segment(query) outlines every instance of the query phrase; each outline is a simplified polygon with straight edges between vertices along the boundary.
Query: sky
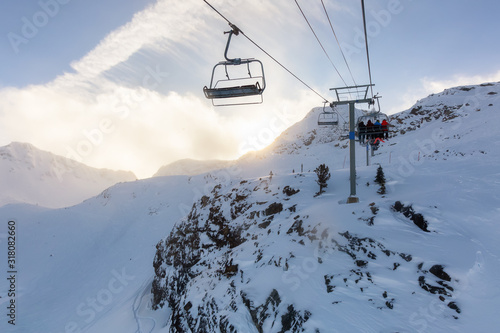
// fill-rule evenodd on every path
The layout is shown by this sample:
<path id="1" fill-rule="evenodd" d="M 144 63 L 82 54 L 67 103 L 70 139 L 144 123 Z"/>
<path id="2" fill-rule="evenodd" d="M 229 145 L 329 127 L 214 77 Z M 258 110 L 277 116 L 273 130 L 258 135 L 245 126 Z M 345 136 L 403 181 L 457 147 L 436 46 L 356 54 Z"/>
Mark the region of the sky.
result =
<path id="1" fill-rule="evenodd" d="M 263 63 L 267 85 L 263 104 L 215 108 L 204 96 L 203 87 L 209 84 L 213 66 L 223 59 L 229 25 L 202 0 L 85 0 L 5 0 L 0 6 L 0 146 L 15 141 L 25 142 L 94 167 L 133 171 L 140 179 L 152 176 L 161 166 L 183 158 L 204 159 L 234 159 L 251 150 L 258 150 L 268 145 L 285 129 L 301 119 L 314 107 L 322 106 L 324 100 L 333 101 L 335 97 L 328 88 L 369 83 L 360 0 L 323 0 L 346 60 L 342 56 L 323 9 L 321 0 L 297 0 L 329 57 L 323 51 L 295 2 L 290 0 L 213 0 L 209 2 L 259 46 L 310 87 L 305 86 L 242 35 L 233 37 L 228 53 L 230 57 L 259 59 Z M 408 109 L 419 99 L 453 86 L 500 81 L 499 45 L 498 40 L 500 3 L 492 0 L 469 1 L 465 0 L 365 0 L 372 81 L 380 97 L 381 111 L 391 114 Z"/>

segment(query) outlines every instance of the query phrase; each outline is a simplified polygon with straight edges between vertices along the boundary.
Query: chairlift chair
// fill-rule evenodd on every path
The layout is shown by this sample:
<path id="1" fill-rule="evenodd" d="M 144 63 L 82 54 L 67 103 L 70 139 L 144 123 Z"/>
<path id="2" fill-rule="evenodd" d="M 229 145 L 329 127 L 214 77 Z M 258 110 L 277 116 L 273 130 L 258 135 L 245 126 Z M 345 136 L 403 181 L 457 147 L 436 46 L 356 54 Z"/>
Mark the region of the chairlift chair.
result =
<path id="1" fill-rule="evenodd" d="M 374 125 L 377 120 L 381 123 L 385 120 L 388 122 L 389 120 L 386 114 L 379 111 L 373 111 L 365 114 L 361 116 L 357 119 L 357 123 L 358 135 L 361 137 L 367 137 L 365 138 L 383 136 L 385 131 L 381 125 L 377 127 L 373 126 L 370 128 L 366 127 L 368 121 L 371 121 Z M 364 128 L 359 127 L 362 121 L 365 126 Z"/>
<path id="2" fill-rule="evenodd" d="M 318 125 L 338 125 L 339 121 L 338 117 L 338 113 L 334 110 L 332 106 L 331 107 L 331 111 L 326 110 L 326 102 L 323 107 L 323 111 L 319 114 L 318 119 Z"/>
<path id="3" fill-rule="evenodd" d="M 224 32 L 229 34 L 225 50 L 224 56 L 226 60 L 220 62 L 213 67 L 210 85 L 203 88 L 204 93 L 207 99 L 211 99 L 214 106 L 240 105 L 251 104 L 259 104 L 263 102 L 262 95 L 266 87 L 263 64 L 259 60 L 252 58 L 245 59 L 237 58 L 230 59 L 227 55 L 232 35 L 238 35 L 240 31 L 236 26 L 231 25 L 232 31 Z M 247 76 L 242 76 L 232 77 L 230 73 L 234 74 L 234 69 L 239 66 L 246 66 Z M 220 72 L 222 68 L 225 79 L 216 79 L 218 73 L 221 78 Z M 252 75 L 252 67 L 259 72 L 256 76 Z M 222 100 L 218 102 L 215 101 Z"/>

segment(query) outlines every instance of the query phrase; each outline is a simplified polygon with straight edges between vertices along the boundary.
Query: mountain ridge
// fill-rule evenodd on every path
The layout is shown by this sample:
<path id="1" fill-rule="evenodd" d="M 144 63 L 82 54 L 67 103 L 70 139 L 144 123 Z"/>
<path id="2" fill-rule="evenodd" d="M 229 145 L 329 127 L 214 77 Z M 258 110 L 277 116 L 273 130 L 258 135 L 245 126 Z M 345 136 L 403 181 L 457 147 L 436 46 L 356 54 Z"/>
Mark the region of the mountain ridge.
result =
<path id="1" fill-rule="evenodd" d="M 8 145 L 0 148 L 0 173 L 2 177 L 2 193 L 0 193 L 0 205 L 16 203 L 28 203 L 53 208 L 57 208 L 76 204 L 92 196 L 96 195 L 113 184 L 124 181 L 131 181 L 137 179 L 133 173 L 128 171 L 117 171 L 106 169 L 100 169 L 89 167 L 81 163 L 39 149 L 28 143 L 13 142 Z"/>
<path id="2" fill-rule="evenodd" d="M 220 169 L 227 167 L 235 161 L 217 160 L 207 160 L 185 159 L 181 159 L 168 164 L 161 167 L 152 177 L 170 176 L 179 175 L 186 175 L 190 176 L 197 175 Z"/>

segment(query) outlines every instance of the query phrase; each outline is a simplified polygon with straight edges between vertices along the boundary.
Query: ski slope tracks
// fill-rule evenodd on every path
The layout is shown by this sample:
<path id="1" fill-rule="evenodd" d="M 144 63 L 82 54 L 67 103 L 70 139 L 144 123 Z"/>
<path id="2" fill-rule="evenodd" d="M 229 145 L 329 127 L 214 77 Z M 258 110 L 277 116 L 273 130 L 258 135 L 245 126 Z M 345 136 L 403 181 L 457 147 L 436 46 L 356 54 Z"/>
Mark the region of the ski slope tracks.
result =
<path id="1" fill-rule="evenodd" d="M 229 168 L 192 176 L 167 176 L 116 185 L 76 206 L 62 209 L 51 209 L 27 205 L 10 205 L 0 208 L 3 221 L 16 220 L 19 238 L 18 255 L 17 324 L 11 328 L 4 319 L 0 327 L 19 332 L 453 332 L 493 332 L 500 323 L 496 309 L 500 296 L 497 280 L 500 273 L 500 229 L 498 223 L 500 139 L 496 136 L 496 124 L 500 119 L 500 83 L 452 88 L 420 100 L 410 109 L 391 117 L 392 137 L 377 150 L 366 167 L 366 149 L 357 143 L 357 204 L 345 204 L 349 194 L 348 141 L 340 139 L 342 128 L 318 127 L 317 118 L 323 108 L 315 108 L 300 122 L 291 127 L 266 149 L 245 155 Z M 332 174 L 324 193 L 319 196 L 314 169 L 324 162 Z M 380 164 L 385 176 L 385 195 L 374 180 Z M 3 291 L 0 300 L 4 309 L 9 296 Z M 1 291 L 6 290 L 6 281 L 1 281 Z M 0 237 L 5 246 L 5 228 Z"/>

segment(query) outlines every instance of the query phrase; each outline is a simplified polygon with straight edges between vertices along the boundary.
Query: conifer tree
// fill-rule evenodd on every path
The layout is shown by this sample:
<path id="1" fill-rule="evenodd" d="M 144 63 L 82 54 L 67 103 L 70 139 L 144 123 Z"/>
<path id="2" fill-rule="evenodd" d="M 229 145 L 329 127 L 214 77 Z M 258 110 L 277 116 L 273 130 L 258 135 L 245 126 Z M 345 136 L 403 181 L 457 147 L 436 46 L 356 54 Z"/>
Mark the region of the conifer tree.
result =
<path id="1" fill-rule="evenodd" d="M 382 195 L 385 194 L 386 194 L 385 182 L 386 182 L 385 176 L 381 165 L 379 165 L 376 176 L 375 181 L 377 183 L 380 185 L 380 189 L 376 192 Z"/>
<path id="2" fill-rule="evenodd" d="M 322 194 L 324 191 L 322 190 L 328 186 L 327 181 L 330 179 L 331 175 L 329 171 L 329 167 L 324 164 L 321 164 L 314 170 L 317 175 L 318 179 L 316 181 L 320 188 L 319 192 L 316 194 L 318 195 Z"/>

